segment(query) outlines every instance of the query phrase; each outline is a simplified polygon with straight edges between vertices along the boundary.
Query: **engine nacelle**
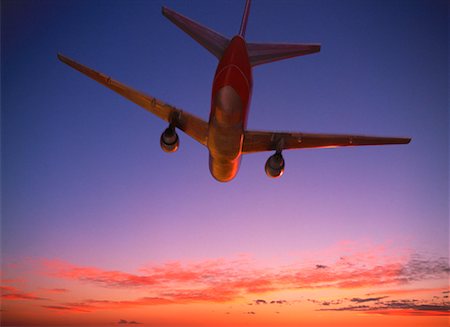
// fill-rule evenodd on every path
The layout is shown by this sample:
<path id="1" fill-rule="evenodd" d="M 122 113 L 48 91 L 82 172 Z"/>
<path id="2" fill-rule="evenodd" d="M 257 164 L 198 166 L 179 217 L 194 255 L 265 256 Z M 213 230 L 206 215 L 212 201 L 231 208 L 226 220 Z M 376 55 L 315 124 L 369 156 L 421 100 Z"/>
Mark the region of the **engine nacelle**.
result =
<path id="1" fill-rule="evenodd" d="M 265 171 L 268 177 L 275 178 L 281 177 L 284 172 L 285 166 L 285 162 L 283 157 L 280 152 L 279 154 L 278 152 L 273 155 L 269 157 L 265 165 Z"/>
<path id="2" fill-rule="evenodd" d="M 177 150 L 179 146 L 179 138 L 175 130 L 176 129 L 172 127 L 168 127 L 161 135 L 160 140 L 160 145 L 163 151 L 170 153 L 177 151 Z"/>

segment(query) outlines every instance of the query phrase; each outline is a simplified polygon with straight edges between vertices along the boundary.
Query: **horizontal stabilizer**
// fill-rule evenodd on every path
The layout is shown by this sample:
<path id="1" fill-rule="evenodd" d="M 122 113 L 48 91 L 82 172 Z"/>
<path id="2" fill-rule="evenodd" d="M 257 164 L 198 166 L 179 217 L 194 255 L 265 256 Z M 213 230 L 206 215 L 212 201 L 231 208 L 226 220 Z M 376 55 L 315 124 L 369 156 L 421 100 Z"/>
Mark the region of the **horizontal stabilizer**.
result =
<path id="1" fill-rule="evenodd" d="M 170 9 L 163 7 L 162 10 L 163 15 L 166 17 L 200 44 L 220 60 L 222 56 L 224 51 L 228 45 L 229 41 L 227 38 L 216 32 L 184 16 Z"/>
<path id="2" fill-rule="evenodd" d="M 300 133 L 279 132 L 261 131 L 246 131 L 244 134 L 243 153 L 250 153 L 266 151 L 272 151 L 288 149 L 317 148 L 329 148 L 349 146 L 385 145 L 392 144 L 408 144 L 411 138 L 383 137 L 374 136 L 352 135 L 342 135 L 322 134 Z"/>
<path id="3" fill-rule="evenodd" d="M 321 47 L 319 44 L 286 44 L 254 43 L 248 43 L 247 48 L 251 65 L 254 66 L 281 60 L 294 57 L 299 56 L 315 53 L 320 51 Z"/>
<path id="4" fill-rule="evenodd" d="M 134 89 L 113 79 L 110 77 L 81 64 L 65 56 L 58 54 L 58 59 L 69 66 L 117 93 L 165 121 L 169 123 L 173 123 L 175 127 L 181 130 L 200 143 L 206 146 L 208 131 L 208 126 L 207 122 L 187 112 L 167 104 L 162 101 Z"/>

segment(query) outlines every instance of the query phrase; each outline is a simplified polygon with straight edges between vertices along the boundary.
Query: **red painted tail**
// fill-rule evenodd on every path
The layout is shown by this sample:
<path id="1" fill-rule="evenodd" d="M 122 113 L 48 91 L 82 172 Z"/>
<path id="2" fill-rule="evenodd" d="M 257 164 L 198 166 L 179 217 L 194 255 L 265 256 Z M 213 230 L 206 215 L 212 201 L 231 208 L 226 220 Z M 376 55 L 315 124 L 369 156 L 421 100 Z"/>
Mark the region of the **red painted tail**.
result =
<path id="1" fill-rule="evenodd" d="M 243 16 L 241 23 L 239 34 L 243 38 L 245 38 L 246 29 L 247 25 L 248 18 L 250 10 L 250 0 L 246 0 Z"/>
<path id="2" fill-rule="evenodd" d="M 230 40 L 218 33 L 164 6 L 162 10 L 163 15 L 165 16 L 220 60 L 226 48 L 228 47 Z M 246 43 L 249 57 L 250 64 L 254 66 L 303 55 L 315 53 L 320 51 L 320 44 L 284 44 L 262 43 Z M 250 8 L 250 0 L 247 0 L 245 6 L 240 28 L 239 34 L 243 39 L 245 36 Z"/>

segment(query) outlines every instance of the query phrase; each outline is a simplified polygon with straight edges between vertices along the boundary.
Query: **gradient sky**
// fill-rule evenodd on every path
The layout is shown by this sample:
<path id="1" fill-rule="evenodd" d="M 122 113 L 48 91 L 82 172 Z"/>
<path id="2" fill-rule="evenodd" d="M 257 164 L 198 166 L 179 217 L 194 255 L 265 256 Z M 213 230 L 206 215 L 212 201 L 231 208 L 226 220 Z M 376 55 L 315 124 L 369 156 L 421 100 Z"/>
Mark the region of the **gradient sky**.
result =
<path id="1" fill-rule="evenodd" d="M 209 175 L 207 150 L 182 133 L 179 152 L 165 155 L 159 147 L 159 137 L 166 125 L 156 117 L 56 60 L 58 51 L 120 81 L 206 119 L 209 114 L 212 79 L 218 60 L 160 14 L 163 4 L 231 38 L 238 30 L 245 1 L 1 1 L 2 145 L 2 325 L 126 325 L 133 321 L 148 326 L 447 326 L 450 306 L 448 288 L 449 215 L 448 128 L 448 1 L 347 1 L 253 1 L 246 39 L 257 42 L 322 43 L 321 53 L 256 67 L 248 128 L 255 129 L 413 137 L 410 145 L 291 151 L 285 151 L 286 171 L 281 179 L 266 178 L 263 165 L 270 153 L 245 155 L 236 179 L 223 185 Z"/>

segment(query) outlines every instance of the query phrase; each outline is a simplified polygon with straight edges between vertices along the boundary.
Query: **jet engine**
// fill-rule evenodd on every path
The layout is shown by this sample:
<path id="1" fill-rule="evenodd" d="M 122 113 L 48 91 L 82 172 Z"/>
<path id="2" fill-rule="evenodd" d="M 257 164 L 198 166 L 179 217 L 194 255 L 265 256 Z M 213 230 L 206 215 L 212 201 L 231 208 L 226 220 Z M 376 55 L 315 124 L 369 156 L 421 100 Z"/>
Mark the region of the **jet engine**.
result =
<path id="1" fill-rule="evenodd" d="M 265 165 L 265 171 L 268 177 L 274 178 L 278 178 L 279 177 L 284 173 L 285 163 L 285 162 L 281 153 L 282 152 L 276 152 L 275 154 L 269 157 Z"/>
<path id="2" fill-rule="evenodd" d="M 179 146 L 179 138 L 176 132 L 174 127 L 169 126 L 161 135 L 160 140 L 160 145 L 163 151 L 170 153 L 177 151 L 177 150 Z"/>

